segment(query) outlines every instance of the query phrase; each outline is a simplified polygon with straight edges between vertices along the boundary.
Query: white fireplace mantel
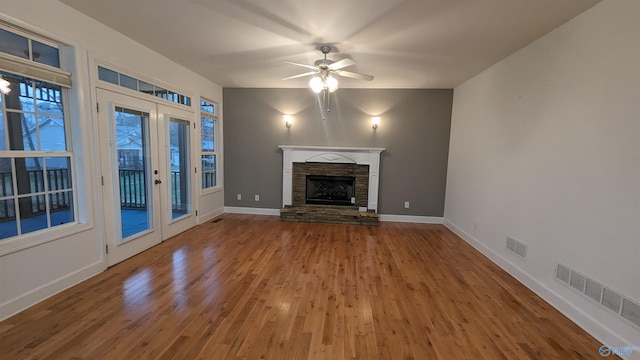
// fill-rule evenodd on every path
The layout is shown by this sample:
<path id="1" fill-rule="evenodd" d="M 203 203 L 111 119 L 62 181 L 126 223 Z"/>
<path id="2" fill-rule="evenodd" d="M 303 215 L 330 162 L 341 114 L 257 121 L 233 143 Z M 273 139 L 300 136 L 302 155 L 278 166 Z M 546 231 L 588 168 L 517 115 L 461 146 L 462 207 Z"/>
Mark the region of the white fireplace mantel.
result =
<path id="1" fill-rule="evenodd" d="M 386 149 L 384 148 L 354 147 L 301 146 L 291 145 L 278 145 L 283 152 L 283 207 L 292 204 L 292 177 L 293 163 L 296 162 L 349 163 L 369 166 L 368 210 L 373 210 L 377 212 L 377 207 L 379 184 L 379 173 L 380 153 Z"/>

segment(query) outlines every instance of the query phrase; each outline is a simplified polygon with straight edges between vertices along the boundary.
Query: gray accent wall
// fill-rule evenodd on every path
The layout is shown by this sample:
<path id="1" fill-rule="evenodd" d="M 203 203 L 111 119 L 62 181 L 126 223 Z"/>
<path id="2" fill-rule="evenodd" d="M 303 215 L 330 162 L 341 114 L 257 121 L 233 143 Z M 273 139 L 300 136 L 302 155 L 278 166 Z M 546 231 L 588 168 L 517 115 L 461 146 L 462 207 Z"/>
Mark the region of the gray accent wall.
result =
<path id="1" fill-rule="evenodd" d="M 324 111 L 318 96 L 307 89 L 224 88 L 223 93 L 224 115 L 224 172 L 225 206 L 278 209 L 282 207 L 282 153 L 277 145 L 304 145 L 382 147 L 387 148 L 381 155 L 379 209 L 381 214 L 443 217 L 453 94 L 452 89 L 340 89 L 331 96 L 330 111 Z M 381 116 L 381 123 L 375 131 L 371 125 L 371 116 Z M 292 115 L 293 123 L 289 129 L 284 126 L 283 114 Z M 404 209 L 404 201 L 410 201 L 410 209 Z M 254 195 L 259 195 L 260 199 L 256 203 Z M 242 199 L 237 201 L 237 194 L 241 194 Z"/>

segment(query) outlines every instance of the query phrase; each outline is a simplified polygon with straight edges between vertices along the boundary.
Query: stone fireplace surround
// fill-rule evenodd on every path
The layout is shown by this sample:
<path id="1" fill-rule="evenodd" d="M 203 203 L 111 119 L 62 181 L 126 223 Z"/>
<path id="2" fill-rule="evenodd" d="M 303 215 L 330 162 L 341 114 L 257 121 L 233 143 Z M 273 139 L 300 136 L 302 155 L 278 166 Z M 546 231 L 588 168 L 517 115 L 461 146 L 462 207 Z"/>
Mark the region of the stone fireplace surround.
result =
<path id="1" fill-rule="evenodd" d="M 281 212 L 281 219 L 289 221 L 310 221 L 348 223 L 371 225 L 377 225 L 378 221 L 377 211 L 378 197 L 380 153 L 386 149 L 382 148 L 307 146 L 279 145 L 283 152 L 283 208 Z M 309 205 L 305 204 L 306 180 L 306 175 L 318 175 L 341 176 L 354 176 L 356 180 L 356 202 L 354 207 L 346 207 L 342 206 L 334 207 L 319 205 Z M 359 212 L 357 208 L 367 206 L 368 212 Z"/>

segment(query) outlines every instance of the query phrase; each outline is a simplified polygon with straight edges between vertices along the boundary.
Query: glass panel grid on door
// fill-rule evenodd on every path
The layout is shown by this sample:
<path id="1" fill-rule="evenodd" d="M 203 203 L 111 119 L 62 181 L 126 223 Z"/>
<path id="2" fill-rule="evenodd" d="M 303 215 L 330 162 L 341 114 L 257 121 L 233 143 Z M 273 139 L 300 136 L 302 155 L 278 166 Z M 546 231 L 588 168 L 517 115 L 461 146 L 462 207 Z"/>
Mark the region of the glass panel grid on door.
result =
<path id="1" fill-rule="evenodd" d="M 169 119 L 169 151 L 167 152 L 170 172 L 170 176 L 171 220 L 178 219 L 191 213 L 191 208 L 190 165 L 189 122 L 171 117 Z"/>
<path id="2" fill-rule="evenodd" d="M 117 159 L 119 196 L 120 200 L 121 237 L 122 241 L 153 228 L 151 213 L 151 199 L 148 193 L 150 176 L 149 172 L 148 143 L 148 130 L 149 114 L 144 112 L 120 107 L 115 107 L 116 153 Z"/>

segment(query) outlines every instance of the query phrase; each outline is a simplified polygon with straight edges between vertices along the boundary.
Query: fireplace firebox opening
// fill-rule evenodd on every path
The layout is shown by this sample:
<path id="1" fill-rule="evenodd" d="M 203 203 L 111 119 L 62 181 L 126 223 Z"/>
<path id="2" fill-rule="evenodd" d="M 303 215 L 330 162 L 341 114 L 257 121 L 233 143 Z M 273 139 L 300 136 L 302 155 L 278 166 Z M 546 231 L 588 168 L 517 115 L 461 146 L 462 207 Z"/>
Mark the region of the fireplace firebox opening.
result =
<path id="1" fill-rule="evenodd" d="M 355 201 L 355 177 L 345 176 L 334 176 L 312 175 L 306 175 L 306 204 L 327 205 L 353 206 Z"/>

